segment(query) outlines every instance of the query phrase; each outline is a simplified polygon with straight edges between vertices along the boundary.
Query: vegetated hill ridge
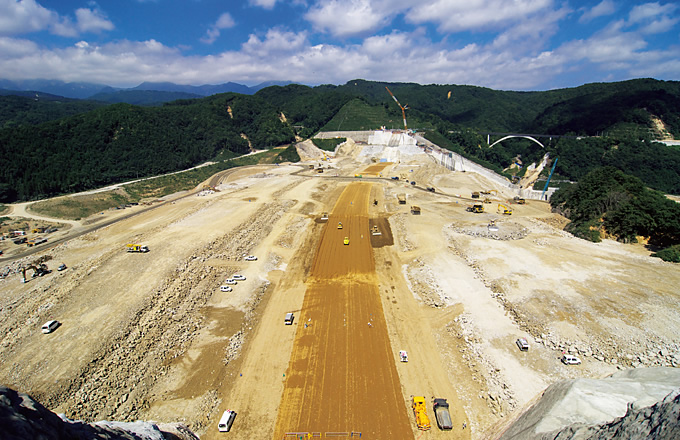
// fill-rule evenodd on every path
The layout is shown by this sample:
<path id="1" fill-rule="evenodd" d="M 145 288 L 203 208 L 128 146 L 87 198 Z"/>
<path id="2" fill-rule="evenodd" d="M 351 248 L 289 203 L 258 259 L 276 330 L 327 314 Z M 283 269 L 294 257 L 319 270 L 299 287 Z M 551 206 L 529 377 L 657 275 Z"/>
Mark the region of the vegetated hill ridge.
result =
<path id="1" fill-rule="evenodd" d="M 507 140 L 491 149 L 485 148 L 486 138 L 479 130 L 524 132 L 537 129 L 568 129 L 576 119 L 587 125 L 592 118 L 583 120 L 584 101 L 607 103 L 607 107 L 596 108 L 619 116 L 580 127 L 585 134 L 595 134 L 618 127 L 630 140 L 650 139 L 651 107 L 675 137 L 680 135 L 677 106 L 670 101 L 680 102 L 679 83 L 644 79 L 619 83 L 586 85 L 579 88 L 542 92 L 508 92 L 470 86 L 387 83 L 356 80 L 341 86 L 327 85 L 308 87 L 295 84 L 267 87 L 250 96 L 231 93 L 199 99 L 180 100 L 155 108 L 142 108 L 120 104 L 48 122 L 33 128 L 11 127 L 32 120 L 7 110 L 1 126 L 11 126 L 0 132 L 0 152 L 9 165 L 0 172 L 0 201 L 27 200 L 87 189 L 128 179 L 183 169 L 213 158 L 221 152 L 243 154 L 252 148 L 267 148 L 292 141 L 296 136 L 308 138 L 321 129 L 375 129 L 381 126 L 402 127 L 401 111 L 386 90 L 387 85 L 403 104 L 410 106 L 407 115 L 410 127 L 426 129 L 442 141 L 441 145 L 501 172 L 520 157 L 527 163 L 541 159 L 546 151 L 526 140 Z M 562 157 L 555 176 L 575 180 L 595 166 L 611 165 L 634 174 L 653 187 L 666 192 L 676 191 L 680 186 L 680 152 L 633 143 L 629 149 L 622 149 L 618 138 L 611 138 L 596 146 L 558 141 L 547 146 L 548 151 Z M 664 156 L 663 163 L 645 164 L 646 156 L 650 162 Z M 633 153 L 643 151 L 642 158 Z M 40 116 L 49 119 L 47 111 Z M 639 108 L 638 101 L 648 107 Z"/>

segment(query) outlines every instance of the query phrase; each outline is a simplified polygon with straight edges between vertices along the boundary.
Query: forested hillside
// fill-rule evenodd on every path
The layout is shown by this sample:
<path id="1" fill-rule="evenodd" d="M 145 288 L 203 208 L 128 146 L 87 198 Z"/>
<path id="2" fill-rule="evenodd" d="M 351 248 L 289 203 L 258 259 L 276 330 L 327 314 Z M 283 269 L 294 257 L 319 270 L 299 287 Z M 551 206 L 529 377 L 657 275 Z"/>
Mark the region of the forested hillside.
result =
<path id="1" fill-rule="evenodd" d="M 279 112 L 261 98 L 234 94 L 223 94 L 199 100 L 178 101 L 161 107 L 138 107 L 125 104 L 116 104 L 86 113 L 32 127 L 24 126 L 12 129 L 0 130 L 0 149 L 4 160 L 0 172 L 0 200 L 9 201 L 35 199 L 62 193 L 79 191 L 138 177 L 149 176 L 191 167 L 212 158 L 221 153 L 234 156 L 250 151 L 249 142 L 261 148 L 279 145 L 295 140 L 292 128 L 281 121 Z"/>
<path id="2" fill-rule="evenodd" d="M 252 148 L 266 148 L 291 142 L 297 135 L 306 139 L 320 130 L 369 130 L 381 127 L 403 128 L 401 111 L 385 88 L 389 88 L 403 105 L 408 105 L 407 116 L 409 127 L 420 130 L 436 142 L 500 172 L 519 160 L 526 164 L 539 160 L 547 152 L 559 159 L 555 176 L 576 181 L 596 167 L 613 166 L 639 178 L 648 186 L 665 192 L 680 193 L 680 150 L 651 141 L 661 135 L 654 122 L 662 120 L 668 133 L 680 139 L 680 83 L 642 79 L 618 83 L 591 84 L 576 88 L 537 92 L 498 91 L 472 86 L 387 83 L 355 80 L 341 86 L 327 85 L 312 87 L 293 85 L 267 87 L 252 95 L 229 93 L 198 99 L 178 100 L 155 108 L 119 104 L 93 109 L 101 104 L 84 101 L 45 102 L 15 97 L 3 97 L 0 103 L 0 144 L 3 166 L 0 172 L 0 201 L 27 200 L 87 189 L 127 179 L 182 169 L 216 157 L 244 154 Z M 570 138 L 545 139 L 545 149 L 525 139 L 511 139 L 488 148 L 486 131 L 586 136 L 582 139 Z M 133 96 L 148 104 L 158 93 L 140 90 Z"/>
<path id="3" fill-rule="evenodd" d="M 69 116 L 87 112 L 106 105 L 105 103 L 90 101 L 84 101 L 59 97 L 51 95 L 37 94 L 33 91 L 30 96 L 4 95 L 0 94 L 0 129 L 15 127 L 22 125 L 35 125 Z"/>
<path id="4" fill-rule="evenodd" d="M 572 221 L 567 227 L 568 231 L 578 236 L 597 242 L 605 234 L 626 242 L 636 242 L 640 236 L 648 238 L 649 244 L 661 248 L 666 248 L 680 243 L 680 204 L 670 200 L 661 193 L 646 188 L 640 179 L 628 175 L 613 167 L 604 167 L 594 169 L 586 175 L 576 184 L 562 188 L 553 195 L 550 202 L 554 209 L 562 213 Z"/>

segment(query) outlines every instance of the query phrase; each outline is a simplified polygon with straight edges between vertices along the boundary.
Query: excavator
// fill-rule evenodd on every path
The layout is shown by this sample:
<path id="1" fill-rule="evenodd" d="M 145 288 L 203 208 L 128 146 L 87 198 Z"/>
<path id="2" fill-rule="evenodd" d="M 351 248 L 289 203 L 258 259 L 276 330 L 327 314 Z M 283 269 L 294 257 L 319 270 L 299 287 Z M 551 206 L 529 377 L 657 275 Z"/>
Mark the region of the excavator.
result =
<path id="1" fill-rule="evenodd" d="M 493 194 L 497 195 L 497 190 L 493 189 L 488 189 L 490 190 L 481 190 L 480 193 L 484 195 L 490 195 L 491 193 L 495 193 Z"/>
<path id="2" fill-rule="evenodd" d="M 46 262 L 52 259 L 52 257 L 48 255 L 45 255 L 25 266 L 21 267 L 22 277 L 23 275 L 22 282 L 25 283 L 29 280 L 26 277 L 26 271 L 33 270 L 32 278 L 45 275 L 51 273 L 51 271 L 45 263 Z"/>
<path id="3" fill-rule="evenodd" d="M 512 213 L 512 209 L 504 205 L 499 203 L 498 206 L 497 211 L 500 212 L 505 215 L 511 215 Z"/>

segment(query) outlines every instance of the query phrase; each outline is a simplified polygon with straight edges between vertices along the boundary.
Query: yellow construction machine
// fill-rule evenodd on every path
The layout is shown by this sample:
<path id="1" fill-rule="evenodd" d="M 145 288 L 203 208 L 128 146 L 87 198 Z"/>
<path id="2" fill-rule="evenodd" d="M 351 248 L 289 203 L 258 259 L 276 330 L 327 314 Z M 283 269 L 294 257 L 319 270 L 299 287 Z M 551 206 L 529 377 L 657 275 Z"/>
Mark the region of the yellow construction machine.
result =
<path id="1" fill-rule="evenodd" d="M 466 211 L 476 213 L 484 213 L 484 209 L 483 205 L 478 203 L 478 204 L 471 205 L 466 207 Z"/>
<path id="2" fill-rule="evenodd" d="M 414 412 L 416 423 L 419 430 L 425 431 L 430 430 L 431 426 L 430 420 L 427 414 L 426 407 L 426 402 L 424 396 L 414 396 L 412 402 L 412 408 Z"/>
<path id="3" fill-rule="evenodd" d="M 127 247 L 127 252 L 133 252 L 144 253 L 149 252 L 149 248 L 145 245 L 131 243 L 126 245 Z"/>
<path id="4" fill-rule="evenodd" d="M 525 204 L 526 202 L 524 198 L 517 196 L 516 195 L 513 199 L 515 203 L 520 204 Z"/>
<path id="5" fill-rule="evenodd" d="M 511 215 L 512 213 L 512 209 L 504 205 L 499 203 L 498 206 L 497 211 L 500 212 L 505 215 Z"/>

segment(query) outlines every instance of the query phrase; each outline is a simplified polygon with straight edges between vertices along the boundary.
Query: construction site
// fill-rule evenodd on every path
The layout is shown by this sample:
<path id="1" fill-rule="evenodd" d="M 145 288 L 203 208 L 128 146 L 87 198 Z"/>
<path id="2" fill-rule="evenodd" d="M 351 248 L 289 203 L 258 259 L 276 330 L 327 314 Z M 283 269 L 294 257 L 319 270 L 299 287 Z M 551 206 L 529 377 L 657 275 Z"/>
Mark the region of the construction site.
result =
<path id="1" fill-rule="evenodd" d="M 4 240 L 0 260 L 0 383 L 29 394 L 52 411 L 87 423 L 101 420 L 182 422 L 201 438 L 266 439 L 331 438 L 394 439 L 496 439 L 551 386 L 569 379 L 599 379 L 624 371 L 680 366 L 680 273 L 676 265 L 653 258 L 645 247 L 608 240 L 593 244 L 562 231 L 568 220 L 551 211 L 544 194 L 502 181 L 499 176 L 443 161 L 441 152 L 406 132 L 343 133 L 348 139 L 333 152 L 320 151 L 309 140 L 297 145 L 301 163 L 244 167 L 225 171 L 193 190 L 171 195 L 152 205 L 105 213 L 76 221 L 41 219 L 61 226 L 47 241 L 30 248 Z M 537 428 L 546 433 L 567 426 L 576 417 L 566 409 Z M 235 413 L 228 433 L 218 431 L 218 422 L 227 409 Z M 6 214 L 32 222 L 31 210 L 23 208 Z M 45 335 L 40 326 L 53 319 L 60 325 Z M 610 408 L 617 418 L 626 412 L 626 401 Z M 676 374 L 665 387 L 680 388 Z M 220 289 L 227 279 L 232 290 Z"/>

